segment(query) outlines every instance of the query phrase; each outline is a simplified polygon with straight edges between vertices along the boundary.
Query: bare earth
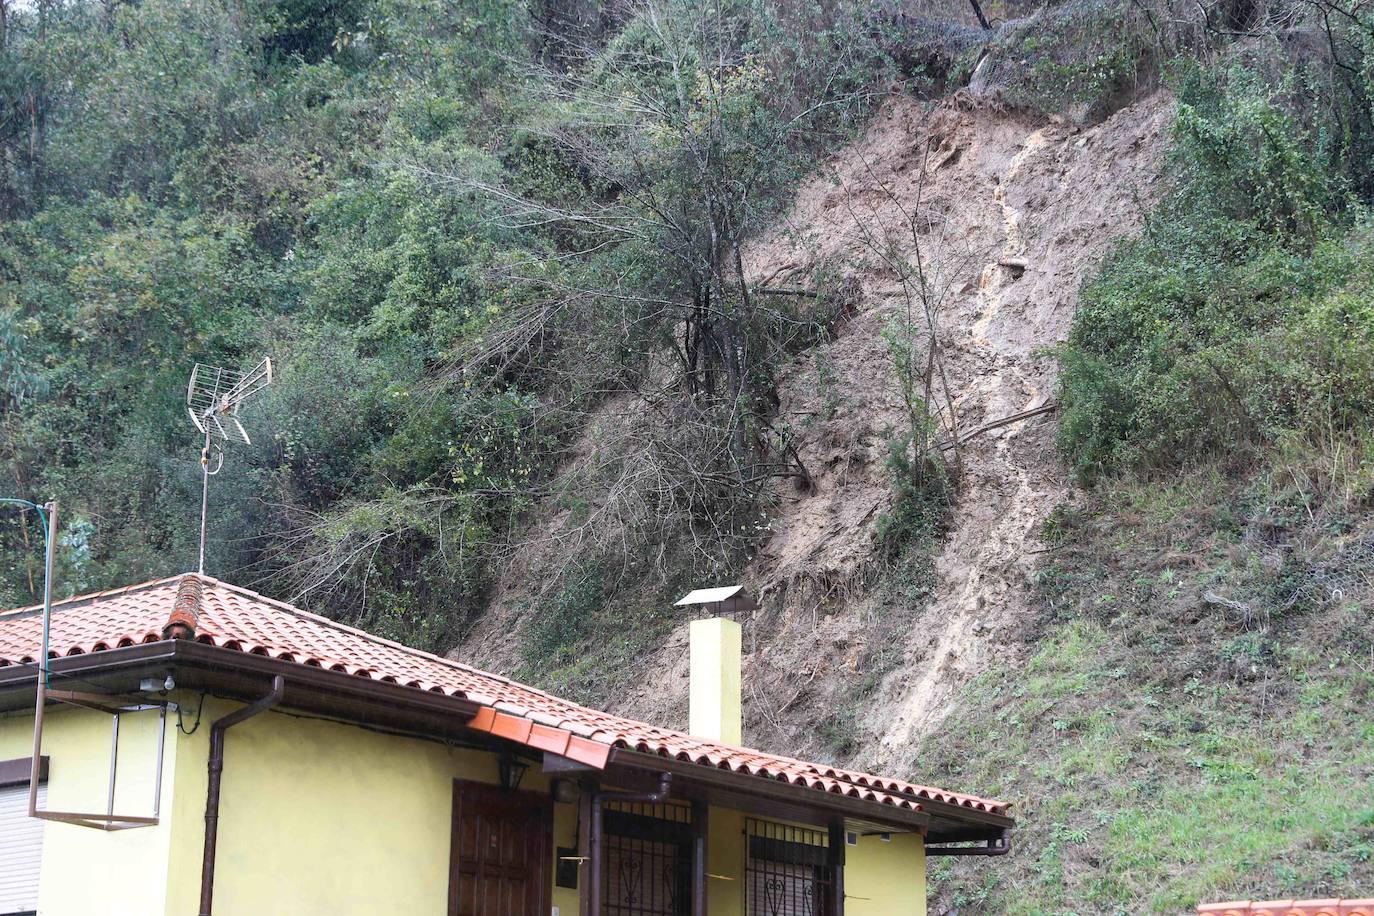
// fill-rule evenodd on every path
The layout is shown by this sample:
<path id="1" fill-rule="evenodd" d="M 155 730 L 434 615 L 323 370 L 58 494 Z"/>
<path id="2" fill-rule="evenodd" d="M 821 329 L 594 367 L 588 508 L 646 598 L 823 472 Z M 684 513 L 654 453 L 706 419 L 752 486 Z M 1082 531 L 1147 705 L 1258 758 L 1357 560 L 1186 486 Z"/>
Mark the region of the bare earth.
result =
<path id="1" fill-rule="evenodd" d="M 747 743 L 789 753 L 839 756 L 898 773 L 919 772 L 910 747 L 948 713 L 959 686 L 992 664 L 1020 664 L 1007 647 L 1007 631 L 1028 612 L 1042 522 L 1069 493 L 1069 478 L 1054 448 L 1054 414 L 1045 414 L 975 436 L 963 449 L 964 477 L 953 530 L 937 558 L 935 597 L 928 607 L 892 608 L 871 596 L 874 524 L 891 501 L 891 483 L 884 465 L 888 440 L 903 424 L 904 410 L 881 330 L 905 305 L 897 279 L 876 259 L 872 239 L 888 236 L 914 252 L 903 214 L 914 212 L 923 156 L 927 174 L 917 213 L 923 256 L 952 293 L 941 317 L 948 375 L 961 431 L 1046 403 L 1054 397 L 1056 362 L 1046 350 L 1066 339 L 1080 285 L 1118 236 L 1136 231 L 1158 192 L 1157 177 L 1173 114 L 1172 97 L 1158 92 L 1088 129 L 1002 110 L 995 104 L 960 95 L 936 106 L 906 97 L 894 98 L 860 139 L 834 156 L 798 193 L 785 218 L 746 252 L 746 268 L 758 282 L 804 288 L 821 269 L 851 277 L 859 289 L 859 306 L 830 342 L 800 355 L 779 377 L 782 415 L 797 432 L 799 452 L 817 483 L 811 494 L 780 487 L 770 536 L 745 579 L 765 605 L 746 625 L 745 697 Z M 499 671 L 515 670 L 520 601 L 538 590 L 538 536 L 498 582 L 490 609 L 453 655 Z M 643 665 L 638 690 L 614 704 L 616 712 L 682 726 L 686 719 L 685 623 Z M 871 676 L 879 657 L 890 670 L 855 704 L 855 686 Z M 609 404 L 603 423 L 634 405 Z M 555 531 L 561 522 L 552 514 L 535 530 Z"/>

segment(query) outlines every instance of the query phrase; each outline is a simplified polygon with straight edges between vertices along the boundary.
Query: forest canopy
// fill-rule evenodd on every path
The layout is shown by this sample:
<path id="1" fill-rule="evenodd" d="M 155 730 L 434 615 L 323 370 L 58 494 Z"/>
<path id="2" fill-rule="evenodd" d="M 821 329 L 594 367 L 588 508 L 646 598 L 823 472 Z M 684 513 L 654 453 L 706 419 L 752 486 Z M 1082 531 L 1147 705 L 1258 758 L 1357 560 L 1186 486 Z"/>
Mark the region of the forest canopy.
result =
<path id="1" fill-rule="evenodd" d="M 9 492 L 61 504 L 60 593 L 80 592 L 181 572 L 195 564 L 200 480 L 199 441 L 182 407 L 187 376 L 194 363 L 241 368 L 271 355 L 277 383 L 244 417 L 254 444 L 232 448 L 212 487 L 207 570 L 429 648 L 449 646 L 532 499 L 548 496 L 569 438 L 593 406 L 626 391 L 647 392 L 671 423 L 636 430 L 605 475 L 625 477 L 625 522 L 644 537 L 699 530 L 687 563 L 728 564 L 744 542 L 732 534 L 772 478 L 803 474 L 770 419 L 772 367 L 826 327 L 828 301 L 751 294 L 738 263 L 738 242 L 762 224 L 817 151 L 861 122 L 892 73 L 875 21 L 843 3 L 779 5 L 745 0 L 710 7 L 670 0 L 638 4 L 261 0 L 146 0 L 136 2 L 0 4 L 0 450 Z M 2 517 L 2 599 L 11 605 L 34 600 L 41 542 L 33 517 Z"/>

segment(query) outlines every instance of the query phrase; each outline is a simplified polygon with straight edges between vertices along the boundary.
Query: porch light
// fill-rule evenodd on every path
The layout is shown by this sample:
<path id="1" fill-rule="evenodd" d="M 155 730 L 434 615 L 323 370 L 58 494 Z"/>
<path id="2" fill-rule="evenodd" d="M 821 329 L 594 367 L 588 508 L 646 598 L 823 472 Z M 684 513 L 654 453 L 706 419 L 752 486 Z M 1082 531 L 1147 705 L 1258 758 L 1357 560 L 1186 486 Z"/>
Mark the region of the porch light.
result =
<path id="1" fill-rule="evenodd" d="M 513 791 L 519 788 L 521 782 L 530 764 L 516 758 L 511 754 L 507 752 L 501 754 L 498 759 L 498 775 L 501 788 L 506 791 Z"/>

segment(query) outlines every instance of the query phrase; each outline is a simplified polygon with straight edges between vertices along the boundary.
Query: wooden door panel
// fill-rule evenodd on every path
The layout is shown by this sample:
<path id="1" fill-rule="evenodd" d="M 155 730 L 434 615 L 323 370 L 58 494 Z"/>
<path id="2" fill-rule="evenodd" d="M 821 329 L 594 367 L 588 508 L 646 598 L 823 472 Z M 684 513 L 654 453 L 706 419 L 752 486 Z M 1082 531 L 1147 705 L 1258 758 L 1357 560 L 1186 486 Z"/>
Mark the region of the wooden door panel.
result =
<path id="1" fill-rule="evenodd" d="M 541 916 L 548 912 L 551 882 L 551 803 L 547 797 L 535 793 L 503 790 L 496 786 L 457 780 L 454 790 L 449 916 Z"/>

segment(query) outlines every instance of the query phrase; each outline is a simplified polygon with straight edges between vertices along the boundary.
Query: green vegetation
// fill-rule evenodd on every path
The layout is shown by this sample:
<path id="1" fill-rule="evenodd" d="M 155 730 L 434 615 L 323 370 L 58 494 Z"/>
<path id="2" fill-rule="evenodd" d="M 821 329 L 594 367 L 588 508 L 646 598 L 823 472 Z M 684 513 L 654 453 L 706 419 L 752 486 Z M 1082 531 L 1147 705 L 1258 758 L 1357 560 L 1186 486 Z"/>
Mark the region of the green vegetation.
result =
<path id="1" fill-rule="evenodd" d="M 1367 612 L 1374 590 L 1374 525 L 1337 495 L 1308 493 L 1294 483 L 1230 481 L 1207 469 L 1170 484 L 1119 484 L 1056 513 L 1047 537 L 1057 546 L 1041 576 L 1039 618 L 1024 625 L 1023 663 L 1007 664 L 975 681 L 961 697 L 957 712 L 915 757 L 923 778 L 1016 799 L 1021 822 L 1015 854 L 995 868 L 943 860 L 932 869 L 933 893 L 963 911 L 1012 914 L 1179 913 L 1209 900 L 1347 895 L 1374 882 L 1374 806 L 1367 791 L 1374 766 L 1374 627 Z"/>
<path id="2" fill-rule="evenodd" d="M 1368 265 L 1374 239 L 1363 204 L 1354 192 L 1362 176 L 1344 171 L 1345 148 L 1326 144 L 1321 124 L 1304 125 L 1290 109 L 1296 76 L 1268 82 L 1249 67 L 1237 64 L 1221 72 L 1188 66 L 1177 80 L 1179 100 L 1174 159 L 1177 186 L 1150 219 L 1143 235 L 1118 247 L 1084 290 L 1071 338 L 1063 353 L 1061 444 L 1084 479 L 1118 471 L 1149 472 L 1222 456 L 1238 462 L 1291 440 L 1364 449 L 1374 428 L 1374 314 Z"/>
<path id="3" fill-rule="evenodd" d="M 474 168 L 499 168 L 484 146 L 516 115 L 473 105 L 509 72 L 511 55 L 526 47 L 518 4 L 155 2 L 131 4 L 39 3 L 4 8 L 0 152 L 0 325 L 5 331 L 0 447 L 8 490 L 63 502 L 62 526 L 82 547 L 62 552 L 61 590 L 93 589 L 184 570 L 194 563 L 198 488 L 197 445 L 179 403 L 192 363 L 240 366 L 270 354 L 278 360 L 280 383 L 249 419 L 256 446 L 235 451 L 214 486 L 209 571 L 288 592 L 331 593 L 344 617 L 427 646 L 451 641 L 454 619 L 435 610 L 470 600 L 480 586 L 483 545 L 520 504 L 520 489 L 557 425 L 531 413 L 533 392 L 517 378 L 480 391 L 440 377 L 455 345 L 531 294 L 491 280 L 502 264 L 542 254 L 539 238 L 496 230 L 470 198 L 435 192 L 400 162 L 466 161 Z M 30 600 L 37 561 L 33 532 L 9 514 L 3 520 L 5 601 Z"/>
<path id="4" fill-rule="evenodd" d="M 1014 104 L 1049 114 L 1067 113 L 1084 121 L 1100 121 L 1137 93 L 1159 83 L 1160 64 L 1200 45 L 1196 16 L 1169 16 L 1160 4 L 1117 0 L 1073 0 L 1038 8 L 1026 18 L 1008 23 L 990 43 L 984 78 Z"/>
<path id="5" fill-rule="evenodd" d="M 1170 75 L 1179 103 L 1169 191 L 1139 237 L 1120 244 L 1086 286 L 1062 362 L 1060 446 L 1087 488 L 1046 520 L 1037 614 L 1023 624 L 1011 661 L 970 684 L 952 716 L 916 757 L 923 777 L 1017 799 L 1024 825 L 1005 870 L 943 860 L 931 870 L 940 898 L 962 911 L 1015 914 L 1176 913 L 1219 899 L 1342 896 L 1374 883 L 1374 808 L 1368 801 L 1374 758 L 1374 629 L 1367 610 L 1374 601 L 1374 413 L 1374 313 L 1371 308 L 1370 170 L 1365 155 L 1371 114 L 1369 20 L 1343 7 L 1340 29 L 1318 28 L 1340 63 L 1289 58 L 1278 43 L 1257 39 L 1206 64 L 1179 60 Z"/>
<path id="6" fill-rule="evenodd" d="M 61 500 L 63 528 L 81 547 L 63 552 L 60 591 L 89 590 L 186 570 L 194 561 L 200 449 L 179 404 L 193 362 L 240 367 L 272 354 L 280 380 L 247 419 L 255 446 L 234 450 L 213 488 L 208 570 L 424 647 L 447 648 L 485 595 L 493 569 L 536 498 L 587 504 L 609 490 L 621 548 L 679 539 L 697 545 L 673 562 L 729 567 L 757 540 L 758 505 L 778 476 L 804 476 L 774 415 L 773 368 L 823 333 L 836 312 L 833 297 L 780 297 L 745 285 L 737 244 L 761 226 L 814 156 L 861 122 L 890 67 L 857 3 L 787 10 L 748 0 L 712 10 L 674 0 L 603 9 L 580 3 L 239 0 L 143 0 L 137 3 L 41 2 L 0 6 L 0 448 L 7 492 Z M 650 401 L 651 420 L 628 430 L 601 466 L 562 480 L 571 443 L 598 404 L 618 395 Z M 0 600 L 31 601 L 38 560 L 32 518 L 0 517 Z M 595 630 L 574 617 L 613 597 L 613 582 L 602 593 L 549 599 L 563 611 L 541 616 L 539 644 L 554 650 Z M 602 549 L 591 544 L 574 562 L 591 569 Z"/>

